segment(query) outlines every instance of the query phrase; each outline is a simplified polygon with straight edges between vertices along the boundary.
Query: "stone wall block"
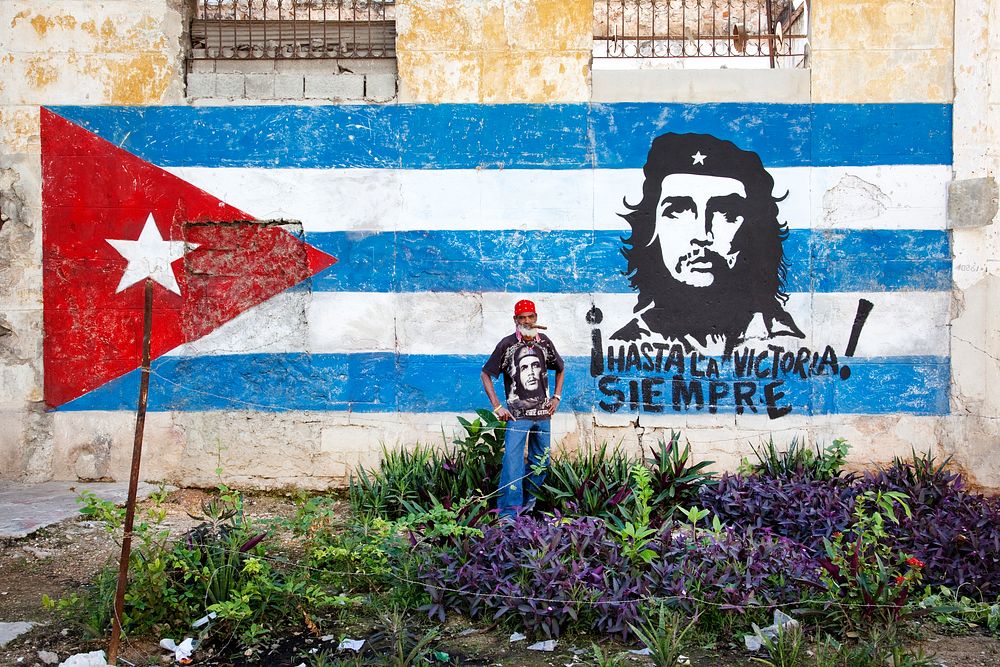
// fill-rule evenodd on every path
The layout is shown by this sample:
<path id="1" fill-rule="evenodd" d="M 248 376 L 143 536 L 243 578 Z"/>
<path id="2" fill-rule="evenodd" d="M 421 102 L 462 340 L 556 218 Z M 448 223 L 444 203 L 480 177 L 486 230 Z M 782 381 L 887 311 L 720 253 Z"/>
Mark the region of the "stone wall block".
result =
<path id="1" fill-rule="evenodd" d="M 311 99 L 352 100 L 360 100 L 364 98 L 365 77 L 357 74 L 339 74 L 335 75 L 305 75 L 305 97 Z"/>
<path id="2" fill-rule="evenodd" d="M 299 74 L 282 74 L 275 74 L 274 81 L 274 99 L 302 99 L 304 90 L 303 75 Z"/>
<path id="3" fill-rule="evenodd" d="M 220 73 L 216 75 L 215 84 L 215 95 L 221 98 L 240 99 L 245 96 L 245 75 L 241 73 Z"/>
<path id="4" fill-rule="evenodd" d="M 214 97 L 216 94 L 216 81 L 217 75 L 213 72 L 192 72 L 187 75 L 186 97 L 192 98 Z"/>
<path id="5" fill-rule="evenodd" d="M 396 74 L 370 74 L 365 76 L 365 99 L 376 102 L 384 102 L 392 100 L 396 97 Z"/>
<path id="6" fill-rule="evenodd" d="M 259 73 L 247 73 L 245 90 L 247 99 L 256 99 L 265 100 L 274 99 L 275 95 L 275 83 L 276 75 L 273 73 L 261 72 Z"/>

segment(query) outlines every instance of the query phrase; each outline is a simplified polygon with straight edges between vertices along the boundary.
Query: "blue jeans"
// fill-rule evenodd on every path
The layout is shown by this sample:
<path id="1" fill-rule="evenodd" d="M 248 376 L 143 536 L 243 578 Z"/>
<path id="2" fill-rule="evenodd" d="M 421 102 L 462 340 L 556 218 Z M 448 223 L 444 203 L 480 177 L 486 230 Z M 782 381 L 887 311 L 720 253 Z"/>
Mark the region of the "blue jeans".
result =
<path id="1" fill-rule="evenodd" d="M 545 478 L 549 460 L 550 436 L 550 420 L 536 421 L 528 419 L 507 421 L 505 436 L 505 448 L 497 504 L 500 516 L 512 517 L 524 506 L 526 498 L 525 492 L 540 489 Z M 528 474 L 525 479 L 525 446 L 527 440 Z M 532 468 L 540 465 L 544 469 L 539 473 L 533 472 Z"/>

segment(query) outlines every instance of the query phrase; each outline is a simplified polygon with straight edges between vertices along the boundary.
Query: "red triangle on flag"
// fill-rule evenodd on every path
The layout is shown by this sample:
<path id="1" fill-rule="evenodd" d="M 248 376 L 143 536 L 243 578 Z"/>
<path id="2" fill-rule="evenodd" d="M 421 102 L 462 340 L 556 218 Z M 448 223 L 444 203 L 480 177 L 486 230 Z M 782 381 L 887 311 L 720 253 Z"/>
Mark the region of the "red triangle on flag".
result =
<path id="1" fill-rule="evenodd" d="M 44 382 L 45 402 L 55 408 L 141 366 L 145 276 L 154 277 L 151 357 L 155 359 L 178 346 L 200 338 L 236 316 L 331 266 L 336 259 L 304 242 L 288 230 L 288 223 L 261 221 L 43 108 L 41 112 L 43 227 Z M 145 264 L 136 245 L 149 238 L 153 244 L 141 246 L 171 253 L 158 264 Z"/>

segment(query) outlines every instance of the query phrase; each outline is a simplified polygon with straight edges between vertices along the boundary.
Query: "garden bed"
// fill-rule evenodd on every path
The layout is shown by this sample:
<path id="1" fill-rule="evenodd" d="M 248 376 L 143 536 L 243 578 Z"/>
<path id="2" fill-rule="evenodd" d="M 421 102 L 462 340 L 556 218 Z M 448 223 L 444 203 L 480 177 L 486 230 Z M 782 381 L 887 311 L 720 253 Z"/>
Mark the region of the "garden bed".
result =
<path id="1" fill-rule="evenodd" d="M 658 444 L 641 458 L 604 448 L 554 460 L 534 510 L 510 522 L 498 520 L 490 505 L 499 471 L 502 425 L 484 413 L 451 448 L 388 452 L 377 470 L 361 471 L 347 496 L 244 495 L 227 488 L 158 494 L 140 506 L 126 608 L 123 664 L 157 664 L 171 655 L 156 644 L 162 637 L 199 639 L 193 664 L 230 665 L 439 664 L 467 665 L 672 664 L 678 650 L 697 665 L 749 664 L 864 665 L 1000 664 L 1000 603 L 1000 503 L 964 489 L 960 477 L 926 455 L 858 475 L 844 472 L 845 442 L 821 449 L 763 447 L 736 475 L 717 475 L 707 462 L 695 464 L 679 436 Z M 44 622 L 0 651 L 0 664 L 40 664 L 38 650 L 55 651 L 60 657 L 105 647 L 122 510 L 92 497 L 83 498 L 81 518 L 4 545 L 0 566 L 2 621 L 33 620 Z M 772 623 L 776 609 L 795 618 L 753 654 L 744 647 L 745 637 Z M 344 639 L 366 640 L 359 653 L 338 649 Z M 530 644 L 555 640 L 553 652 L 529 650 Z M 195 630 L 191 623 L 211 612 L 215 617 Z M 652 656 L 629 653 L 646 647 Z"/>

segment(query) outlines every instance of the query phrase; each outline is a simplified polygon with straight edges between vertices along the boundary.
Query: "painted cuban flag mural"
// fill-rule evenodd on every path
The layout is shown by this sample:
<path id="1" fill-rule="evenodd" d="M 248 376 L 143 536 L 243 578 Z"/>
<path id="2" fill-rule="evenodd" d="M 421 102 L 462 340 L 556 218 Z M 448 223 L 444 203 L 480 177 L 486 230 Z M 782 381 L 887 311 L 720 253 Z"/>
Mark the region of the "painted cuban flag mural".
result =
<path id="1" fill-rule="evenodd" d="M 944 218 L 951 159 L 951 109 L 949 105 L 581 104 L 577 105 L 432 105 L 284 107 L 54 107 L 42 110 L 46 402 L 56 410 L 127 410 L 137 403 L 144 280 L 155 281 L 150 410 L 350 411 L 372 413 L 467 412 L 484 404 L 478 371 L 498 339 L 512 330 L 510 307 L 520 297 L 532 298 L 568 367 L 563 409 L 600 414 L 886 414 L 940 415 L 948 413 L 951 251 Z"/>

